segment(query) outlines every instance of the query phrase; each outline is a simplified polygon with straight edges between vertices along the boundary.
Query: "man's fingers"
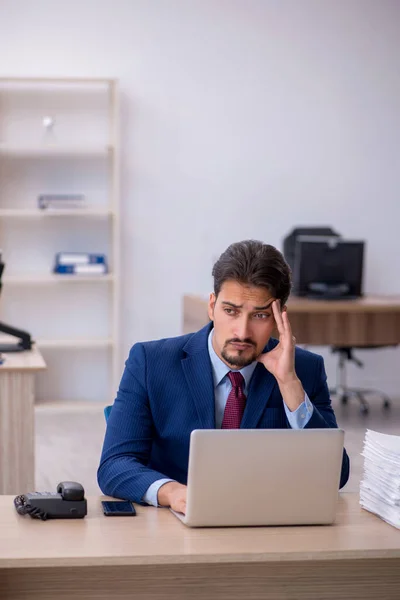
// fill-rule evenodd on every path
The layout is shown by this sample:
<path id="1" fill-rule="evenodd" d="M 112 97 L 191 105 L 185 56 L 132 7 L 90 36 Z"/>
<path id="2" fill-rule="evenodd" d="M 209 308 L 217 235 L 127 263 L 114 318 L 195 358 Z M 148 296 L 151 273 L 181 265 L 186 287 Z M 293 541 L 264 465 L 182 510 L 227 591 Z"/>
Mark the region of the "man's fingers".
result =
<path id="1" fill-rule="evenodd" d="M 185 514 L 186 512 L 186 502 L 180 501 L 176 502 L 171 505 L 171 508 L 177 512 L 179 512 Z"/>
<path id="2" fill-rule="evenodd" d="M 292 337 L 292 332 L 290 323 L 287 312 L 286 310 L 282 312 L 282 317 L 284 330 L 288 337 Z"/>
<path id="3" fill-rule="evenodd" d="M 283 335 L 285 331 L 284 326 L 284 324 L 282 318 L 282 314 L 280 310 L 280 305 L 279 301 L 275 300 L 272 304 L 272 308 L 277 328 L 280 335 Z"/>
<path id="4" fill-rule="evenodd" d="M 171 508 L 176 511 L 181 513 L 186 514 L 186 490 L 185 488 L 184 492 L 180 491 L 179 492 L 174 499 L 174 500 L 171 505 Z"/>
<path id="5" fill-rule="evenodd" d="M 285 308 L 282 312 L 280 306 L 280 300 L 275 300 L 272 305 L 275 320 L 277 327 L 279 333 L 287 343 L 291 343 L 292 339 L 292 333 L 288 315 Z"/>
<path id="6" fill-rule="evenodd" d="M 184 514 L 186 514 L 186 501 L 182 501 L 178 503 L 178 512 L 180 512 Z"/>

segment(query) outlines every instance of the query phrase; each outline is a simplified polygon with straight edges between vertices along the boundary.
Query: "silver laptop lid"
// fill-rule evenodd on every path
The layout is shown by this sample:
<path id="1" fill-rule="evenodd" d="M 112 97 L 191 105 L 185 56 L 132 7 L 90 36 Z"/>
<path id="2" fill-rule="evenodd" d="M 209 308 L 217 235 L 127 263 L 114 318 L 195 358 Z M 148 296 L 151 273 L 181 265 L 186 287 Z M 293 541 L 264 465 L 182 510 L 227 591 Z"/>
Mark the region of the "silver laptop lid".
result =
<path id="1" fill-rule="evenodd" d="M 337 429 L 270 430 L 258 429 L 214 430 L 194 430 L 191 435 L 188 480 L 187 512 L 184 523 L 194 526 L 292 525 L 332 523 L 335 517 L 343 451 L 344 431 Z"/>

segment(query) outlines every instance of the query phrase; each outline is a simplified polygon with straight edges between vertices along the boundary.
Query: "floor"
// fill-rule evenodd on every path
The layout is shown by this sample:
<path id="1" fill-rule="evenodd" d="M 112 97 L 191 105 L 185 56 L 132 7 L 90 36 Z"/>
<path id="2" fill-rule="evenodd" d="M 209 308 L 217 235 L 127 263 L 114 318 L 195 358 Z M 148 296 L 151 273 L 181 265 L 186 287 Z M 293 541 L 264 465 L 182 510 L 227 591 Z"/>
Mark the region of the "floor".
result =
<path id="1" fill-rule="evenodd" d="M 75 404 L 71 403 L 61 407 L 48 404 L 36 406 L 36 489 L 40 491 L 53 491 L 61 480 L 77 481 L 83 484 L 87 495 L 96 495 L 100 493 L 96 479 L 96 474 L 104 436 L 105 422 L 101 406 Z M 355 401 L 346 406 L 339 406 L 333 401 L 333 405 L 339 426 L 345 430 L 345 445 L 351 459 L 351 476 L 344 490 L 349 491 L 358 491 L 362 471 L 363 459 L 360 455 L 366 428 L 388 433 L 400 434 L 400 398 L 387 410 L 382 409 L 380 401 L 370 398 L 370 415 L 362 416 Z"/>

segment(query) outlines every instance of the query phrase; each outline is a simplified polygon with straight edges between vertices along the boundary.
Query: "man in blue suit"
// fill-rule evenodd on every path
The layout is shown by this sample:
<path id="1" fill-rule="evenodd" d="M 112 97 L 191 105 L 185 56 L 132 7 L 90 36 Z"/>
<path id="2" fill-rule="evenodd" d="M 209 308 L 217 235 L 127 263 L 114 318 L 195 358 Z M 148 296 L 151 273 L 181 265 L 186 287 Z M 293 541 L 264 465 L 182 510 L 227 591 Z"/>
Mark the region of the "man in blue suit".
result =
<path id="1" fill-rule="evenodd" d="M 273 247 L 257 241 L 249 240 L 233 244 L 223 253 L 213 268 L 214 290 L 209 299 L 209 315 L 211 323 L 196 333 L 162 340 L 135 344 L 130 351 L 117 395 L 108 422 L 98 474 L 98 483 L 104 494 L 159 506 L 167 506 L 184 513 L 186 508 L 186 489 L 190 435 L 192 430 L 202 428 L 336 428 L 337 424 L 331 404 L 322 357 L 296 347 L 285 305 L 291 289 L 290 270 L 281 253 Z M 347 482 L 349 475 L 349 458 L 344 450 L 340 486 Z M 276 326 L 279 334 L 279 341 L 270 337 Z M 265 460 L 280 460 L 275 455 Z"/>

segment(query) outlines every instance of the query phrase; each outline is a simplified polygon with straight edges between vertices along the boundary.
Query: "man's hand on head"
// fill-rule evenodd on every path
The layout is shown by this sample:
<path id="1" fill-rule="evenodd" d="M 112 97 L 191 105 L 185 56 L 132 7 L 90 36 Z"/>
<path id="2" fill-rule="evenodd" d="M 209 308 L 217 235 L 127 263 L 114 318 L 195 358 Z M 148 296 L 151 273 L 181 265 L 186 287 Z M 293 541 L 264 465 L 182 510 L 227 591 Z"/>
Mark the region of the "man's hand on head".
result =
<path id="1" fill-rule="evenodd" d="M 283 399 L 290 411 L 294 411 L 301 405 L 304 400 L 305 394 L 302 385 L 295 372 L 295 347 L 296 341 L 293 335 L 285 306 L 282 311 L 280 305 L 279 299 L 272 303 L 272 308 L 279 335 L 279 342 L 274 349 L 259 356 L 257 360 L 263 364 L 267 369 L 277 380 Z"/>
<path id="2" fill-rule="evenodd" d="M 169 507 L 176 511 L 181 513 L 186 514 L 186 508 L 187 486 L 176 482 L 168 482 L 161 486 L 158 492 L 158 504 L 161 506 Z"/>

